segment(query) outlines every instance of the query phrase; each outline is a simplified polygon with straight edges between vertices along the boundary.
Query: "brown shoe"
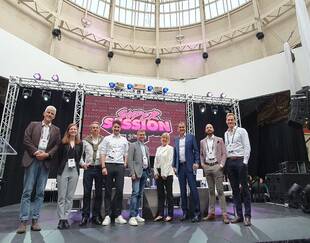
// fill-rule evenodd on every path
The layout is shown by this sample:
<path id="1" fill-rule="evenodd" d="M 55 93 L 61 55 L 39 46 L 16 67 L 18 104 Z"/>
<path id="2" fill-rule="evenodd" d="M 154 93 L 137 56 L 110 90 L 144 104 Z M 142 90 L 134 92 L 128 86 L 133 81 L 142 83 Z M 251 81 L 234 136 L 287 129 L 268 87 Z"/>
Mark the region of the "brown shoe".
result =
<path id="1" fill-rule="evenodd" d="M 247 226 L 251 226 L 251 218 L 249 217 L 245 217 L 244 221 L 244 225 Z"/>
<path id="2" fill-rule="evenodd" d="M 223 216 L 223 220 L 224 224 L 229 224 L 230 222 L 230 221 L 226 213 L 224 213 Z"/>
<path id="3" fill-rule="evenodd" d="M 22 234 L 26 232 L 26 224 L 27 226 L 26 221 L 21 221 L 19 226 L 17 230 L 16 231 L 17 234 Z"/>
<path id="4" fill-rule="evenodd" d="M 210 213 L 208 216 L 203 218 L 204 221 L 210 221 L 215 220 L 215 214 L 214 213 Z"/>
<path id="5" fill-rule="evenodd" d="M 38 220 L 36 219 L 32 219 L 32 223 L 31 228 L 32 231 L 41 231 L 41 228 L 39 224 L 38 225 Z"/>

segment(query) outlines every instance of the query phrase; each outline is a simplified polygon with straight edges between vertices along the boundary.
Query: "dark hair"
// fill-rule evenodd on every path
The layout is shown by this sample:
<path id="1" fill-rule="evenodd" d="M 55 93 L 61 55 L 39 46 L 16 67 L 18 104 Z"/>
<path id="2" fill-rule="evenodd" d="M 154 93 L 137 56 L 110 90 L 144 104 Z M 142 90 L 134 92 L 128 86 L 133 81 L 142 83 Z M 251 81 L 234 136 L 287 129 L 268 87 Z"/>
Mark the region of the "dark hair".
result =
<path id="1" fill-rule="evenodd" d="M 121 128 L 121 121 L 119 120 L 115 120 L 112 122 L 112 126 L 115 126 L 113 125 L 118 124 Z"/>
<path id="2" fill-rule="evenodd" d="M 76 126 L 78 129 L 78 126 L 74 123 L 70 123 L 67 128 L 63 138 L 62 141 L 63 144 L 69 144 L 70 140 L 69 139 L 69 133 L 68 133 L 71 127 Z M 80 144 L 81 142 L 81 141 L 78 133 L 75 137 L 75 144 Z"/>

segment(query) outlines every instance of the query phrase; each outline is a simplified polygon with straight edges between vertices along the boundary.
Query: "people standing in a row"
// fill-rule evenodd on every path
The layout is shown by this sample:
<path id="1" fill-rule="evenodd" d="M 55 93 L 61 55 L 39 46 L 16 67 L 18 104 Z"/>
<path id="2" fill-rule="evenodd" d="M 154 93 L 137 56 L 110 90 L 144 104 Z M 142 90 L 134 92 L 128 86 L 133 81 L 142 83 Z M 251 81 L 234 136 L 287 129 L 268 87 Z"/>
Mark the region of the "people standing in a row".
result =
<path id="1" fill-rule="evenodd" d="M 90 133 L 83 141 L 83 154 L 85 157 L 84 162 L 82 159 L 80 164 L 83 169 L 84 167 L 83 181 L 83 185 L 84 193 L 83 198 L 82 221 L 80 222 L 80 226 L 84 226 L 88 223 L 90 216 L 91 196 L 93 185 L 93 181 L 95 186 L 95 192 L 93 204 L 92 215 L 92 223 L 97 225 L 101 225 L 102 221 L 101 211 L 102 201 L 102 192 L 103 182 L 102 169 L 100 161 L 100 153 L 102 146 L 103 136 L 100 135 L 100 127 L 99 122 L 95 121 L 90 124 Z"/>
<path id="2" fill-rule="evenodd" d="M 235 223 L 244 222 L 245 226 L 251 226 L 251 198 L 249 190 L 247 181 L 248 175 L 248 162 L 250 155 L 251 148 L 247 131 L 243 128 L 236 126 L 235 114 L 229 112 L 226 116 L 226 122 L 228 129 L 225 133 L 225 143 L 227 151 L 227 160 L 226 164 L 229 180 L 232 188 L 233 194 L 233 198 L 236 209 L 237 216 L 230 223 Z M 241 198 L 241 191 L 242 189 L 245 210 L 244 215 L 243 214 Z"/>
<path id="3" fill-rule="evenodd" d="M 59 156 L 59 160 L 57 174 L 57 184 L 58 194 L 57 213 L 59 218 L 58 229 L 66 229 L 70 227 L 68 220 L 69 215 L 72 208 L 73 201 L 73 197 L 75 192 L 78 180 L 79 174 L 79 166 L 83 150 L 83 145 L 79 137 L 77 125 L 71 122 L 68 126 L 58 150 Z"/>
<path id="4" fill-rule="evenodd" d="M 156 180 L 158 197 L 158 209 L 157 216 L 153 221 L 159 221 L 163 220 L 169 222 L 173 220 L 173 196 L 172 192 L 173 176 L 174 173 L 172 165 L 173 159 L 173 147 L 169 145 L 170 141 L 170 137 L 168 133 L 163 133 L 161 136 L 161 145 L 157 148 L 155 157 L 154 162 L 154 176 Z M 164 209 L 165 201 L 167 202 L 168 210 L 168 214 L 164 219 Z"/>
<path id="5" fill-rule="evenodd" d="M 130 215 L 129 224 L 137 227 L 138 223 L 142 223 L 146 220 L 139 215 L 139 210 L 144 189 L 146 181 L 150 174 L 150 163 L 149 148 L 144 144 L 145 136 L 145 130 L 137 130 L 137 141 L 131 144 L 130 143 L 128 154 L 128 167 L 130 171 L 130 175 L 132 180 L 132 192 L 130 200 Z"/>
<path id="6" fill-rule="evenodd" d="M 124 171 L 127 164 L 128 143 L 127 139 L 120 135 L 121 127 L 121 122 L 118 120 L 114 120 L 112 124 L 112 134 L 108 136 L 103 139 L 102 150 L 100 157 L 102 169 L 102 174 L 106 177 L 105 184 L 105 194 L 104 198 L 105 212 L 105 217 L 101 225 L 108 226 L 111 222 L 111 216 L 115 217 L 115 223 L 122 224 L 128 223 L 121 215 L 122 207 L 123 196 L 124 176 Z M 113 201 L 111 201 L 112 195 L 112 188 L 114 184 L 116 189 L 115 194 Z M 112 202 L 113 204 L 113 212 L 112 209 Z"/>
<path id="7" fill-rule="evenodd" d="M 59 128 L 51 123 L 55 119 L 56 113 L 56 108 L 53 106 L 47 106 L 43 114 L 43 121 L 35 122 L 31 122 L 25 130 L 24 138 L 24 142 L 25 149 L 22 161 L 22 165 L 25 169 L 24 171 L 23 192 L 21 197 L 20 212 L 20 224 L 16 232 L 16 233 L 21 234 L 26 232 L 27 221 L 32 218 L 31 229 L 33 231 L 40 231 L 41 228 L 38 222 L 40 215 L 40 209 L 41 209 L 44 197 L 44 192 L 46 185 L 50 168 L 54 166 L 57 162 L 57 152 L 61 137 Z M 36 184 L 35 193 L 35 198 L 31 206 L 31 195 L 35 186 Z"/>
<path id="8" fill-rule="evenodd" d="M 223 181 L 224 177 L 223 172 L 227 156 L 226 148 L 222 138 L 218 137 L 214 135 L 214 129 L 212 124 L 207 124 L 205 128 L 206 137 L 200 141 L 200 157 L 201 165 L 205 173 L 208 185 L 209 195 L 209 212 L 208 216 L 203 219 L 206 220 L 215 220 L 215 204 L 216 200 L 215 189 L 216 188 L 222 212 L 223 220 L 225 224 L 229 224 L 229 219 L 227 214 L 226 205 L 226 201 L 223 189 Z"/>
<path id="9" fill-rule="evenodd" d="M 174 152 L 173 166 L 175 172 L 178 177 L 180 186 L 181 196 L 181 205 L 183 213 L 181 220 L 185 220 L 189 217 L 188 213 L 187 196 L 187 192 L 186 188 L 187 182 L 190 189 L 191 199 L 193 200 L 194 208 L 194 214 L 192 218 L 192 222 L 196 222 L 200 221 L 200 203 L 198 191 L 196 184 L 196 177 L 194 173 L 198 168 L 200 163 L 199 155 L 199 151 L 196 140 L 194 135 L 190 134 L 186 134 L 186 126 L 184 122 L 180 122 L 178 125 L 178 130 L 179 136 L 175 138 L 174 145 L 175 143 Z"/>

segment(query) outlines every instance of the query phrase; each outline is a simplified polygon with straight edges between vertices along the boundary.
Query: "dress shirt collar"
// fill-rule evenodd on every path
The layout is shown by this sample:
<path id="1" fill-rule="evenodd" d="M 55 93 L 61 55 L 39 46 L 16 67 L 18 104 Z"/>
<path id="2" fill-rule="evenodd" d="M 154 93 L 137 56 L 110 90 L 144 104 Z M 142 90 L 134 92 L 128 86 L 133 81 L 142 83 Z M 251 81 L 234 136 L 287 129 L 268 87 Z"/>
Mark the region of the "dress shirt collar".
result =
<path id="1" fill-rule="evenodd" d="M 51 127 L 51 124 L 53 123 L 50 123 L 46 124 L 43 119 L 42 123 L 42 127 L 45 126 Z"/>

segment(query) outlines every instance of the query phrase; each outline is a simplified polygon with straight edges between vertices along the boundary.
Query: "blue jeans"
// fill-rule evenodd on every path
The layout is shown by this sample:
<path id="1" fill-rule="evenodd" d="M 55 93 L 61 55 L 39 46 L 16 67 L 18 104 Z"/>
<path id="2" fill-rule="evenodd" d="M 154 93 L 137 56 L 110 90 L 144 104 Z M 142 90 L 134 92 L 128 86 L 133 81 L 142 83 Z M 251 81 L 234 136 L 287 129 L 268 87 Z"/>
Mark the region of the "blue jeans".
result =
<path id="1" fill-rule="evenodd" d="M 138 216 L 141 199 L 147 178 L 147 172 L 144 170 L 142 174 L 141 178 L 135 179 L 137 180 L 132 180 L 132 193 L 130 201 L 130 217 L 134 217 Z"/>
<path id="2" fill-rule="evenodd" d="M 38 219 L 40 211 L 44 198 L 44 192 L 46 184 L 48 178 L 49 170 L 44 166 L 43 162 L 33 158 L 33 161 L 29 167 L 25 168 L 24 175 L 24 186 L 22 195 L 21 199 L 20 212 L 20 220 L 25 221 L 29 220 L 30 216 L 31 202 L 30 204 L 31 196 L 32 192 L 35 184 L 36 184 L 36 192 L 34 201 L 32 207 L 32 219 Z"/>

